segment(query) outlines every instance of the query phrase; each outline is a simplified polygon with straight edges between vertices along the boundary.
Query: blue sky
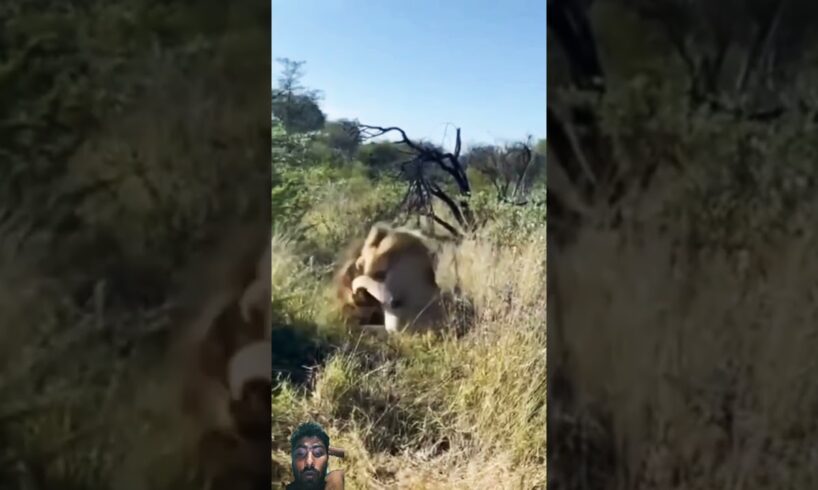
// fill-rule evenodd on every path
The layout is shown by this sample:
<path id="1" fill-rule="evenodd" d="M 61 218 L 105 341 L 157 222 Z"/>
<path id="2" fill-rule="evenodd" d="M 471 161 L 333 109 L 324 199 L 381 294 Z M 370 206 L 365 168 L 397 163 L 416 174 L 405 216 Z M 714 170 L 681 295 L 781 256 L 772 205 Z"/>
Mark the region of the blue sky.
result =
<path id="1" fill-rule="evenodd" d="M 530 133 L 536 138 L 546 137 L 546 0 L 421 0 L 399 1 L 351 0 L 272 0 L 272 20 L 273 84 L 281 68 L 274 58 L 283 57 L 305 61 L 303 84 L 323 92 L 322 108 L 330 118 L 357 118 L 364 124 L 401 126 L 413 139 L 425 138 L 437 143 L 453 144 L 454 129 L 448 123 L 462 127 L 463 144 L 492 143 L 523 139 Z"/>

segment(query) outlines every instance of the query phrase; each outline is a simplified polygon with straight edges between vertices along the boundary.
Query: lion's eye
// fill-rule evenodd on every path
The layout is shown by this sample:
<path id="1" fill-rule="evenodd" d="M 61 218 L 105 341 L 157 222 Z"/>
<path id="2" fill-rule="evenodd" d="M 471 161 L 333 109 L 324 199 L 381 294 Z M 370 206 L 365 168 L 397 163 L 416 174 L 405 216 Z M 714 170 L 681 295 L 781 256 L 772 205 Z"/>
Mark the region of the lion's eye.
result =
<path id="1" fill-rule="evenodd" d="M 378 271 L 373 273 L 372 273 L 371 277 L 375 280 L 380 282 L 385 280 L 386 271 Z"/>

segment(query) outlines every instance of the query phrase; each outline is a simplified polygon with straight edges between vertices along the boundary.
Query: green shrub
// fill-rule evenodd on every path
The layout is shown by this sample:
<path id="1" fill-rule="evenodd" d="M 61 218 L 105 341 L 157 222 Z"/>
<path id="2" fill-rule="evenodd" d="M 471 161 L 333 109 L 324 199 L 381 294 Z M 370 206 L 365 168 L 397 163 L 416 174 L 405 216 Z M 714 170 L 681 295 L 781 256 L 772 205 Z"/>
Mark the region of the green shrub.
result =
<path id="1" fill-rule="evenodd" d="M 396 182 L 374 182 L 361 175 L 351 177 L 337 177 L 326 181 L 321 185 L 312 186 L 312 206 L 303 216 L 302 224 L 305 228 L 304 238 L 315 250 L 327 253 L 333 256 L 351 240 L 364 234 L 373 222 L 381 220 L 390 220 L 395 214 L 403 194 L 400 184 Z"/>
<path id="2" fill-rule="evenodd" d="M 472 208 L 477 222 L 493 241 L 506 245 L 524 241 L 534 234 L 542 231 L 546 222 L 545 189 L 532 192 L 526 204 L 514 204 L 499 200 L 493 191 L 483 191 L 475 193 L 471 201 Z"/>

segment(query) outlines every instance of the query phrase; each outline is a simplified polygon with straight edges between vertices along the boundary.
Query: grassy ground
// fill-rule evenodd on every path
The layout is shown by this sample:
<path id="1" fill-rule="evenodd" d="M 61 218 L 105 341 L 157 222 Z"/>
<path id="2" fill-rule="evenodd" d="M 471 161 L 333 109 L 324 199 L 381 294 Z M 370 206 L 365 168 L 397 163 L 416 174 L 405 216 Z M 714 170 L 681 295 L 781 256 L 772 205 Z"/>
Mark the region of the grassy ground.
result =
<path id="1" fill-rule="evenodd" d="M 389 182 L 375 183 L 352 176 L 317 183 L 319 199 L 306 210 L 303 223 L 328 223 L 324 228 L 313 226 L 302 234 L 279 228 L 273 239 L 273 301 L 276 308 L 278 334 L 299 340 L 304 348 L 282 352 L 274 352 L 274 369 L 277 359 L 283 376 L 301 364 L 316 363 L 312 371 L 283 382 L 273 393 L 274 478 L 290 479 L 288 437 L 297 424 L 312 418 L 326 427 L 334 444 L 347 450 L 347 458 L 330 462 L 332 467 L 346 470 L 348 488 L 480 488 L 490 483 L 493 488 L 541 488 L 545 481 L 545 215 L 515 220 L 515 209 L 486 210 L 487 225 L 457 246 L 446 244 L 439 247 L 439 281 L 445 290 L 459 286 L 476 311 L 475 324 L 462 339 L 419 336 L 376 341 L 344 329 L 332 304 L 329 280 L 332 264 L 347 239 L 364 234 L 369 223 L 385 216 L 372 212 L 378 196 L 391 195 Z M 462 316 L 454 311 L 451 322 L 461 321 Z M 514 233 L 514 242 L 500 239 Z"/>
<path id="2" fill-rule="evenodd" d="M 810 488 L 816 486 L 816 425 L 812 416 L 818 401 L 812 381 L 817 373 L 814 353 L 818 347 L 815 268 L 815 127 L 811 118 L 795 114 L 770 122 L 737 121 L 706 113 L 690 115 L 677 95 L 662 96 L 617 87 L 632 97 L 631 102 L 612 96 L 600 111 L 608 117 L 604 128 L 614 139 L 619 159 L 628 162 L 660 161 L 661 171 L 649 190 L 627 201 L 618 230 L 589 225 L 568 246 L 549 248 L 549 287 L 559 298 L 548 307 L 554 315 L 549 370 L 556 377 L 549 388 L 549 478 L 555 488 L 689 489 L 694 488 Z M 660 114 L 635 118 L 644 102 L 659 99 Z"/>
<path id="3" fill-rule="evenodd" d="M 573 399 L 557 395 L 551 404 L 554 439 L 559 443 L 552 476 L 566 488 L 581 488 L 581 483 L 569 468 L 583 463 L 586 477 L 607 488 L 722 488 L 749 485 L 753 488 L 810 488 L 816 483 L 813 409 L 818 401 L 812 382 L 815 372 L 816 322 L 815 283 L 801 272 L 816 268 L 813 236 L 771 245 L 753 266 L 745 258 L 713 253 L 696 264 L 672 262 L 672 246 L 657 233 L 649 243 L 626 243 L 619 248 L 611 244 L 622 237 L 611 234 L 581 237 L 576 249 L 559 256 L 558 271 L 563 302 L 561 336 L 553 341 L 565 355 L 549 368 L 563 370 L 575 390 Z"/>
<path id="4" fill-rule="evenodd" d="M 257 102 L 269 96 L 269 74 L 259 72 L 256 59 L 269 59 L 269 35 L 260 6 L 198 9 L 183 5 L 125 0 L 114 2 L 83 2 L 48 10 L 39 2 L 13 2 L 1 9 L 4 51 L 0 79 L 7 95 L 0 114 L 3 127 L 0 218 L 0 488 L 185 488 L 193 464 L 180 449 L 185 442 L 178 418 L 178 393 L 167 358 L 167 342 L 174 329 L 170 309 L 180 290 L 180 275 L 220 232 L 220 224 L 267 210 L 269 162 L 269 110 Z"/>

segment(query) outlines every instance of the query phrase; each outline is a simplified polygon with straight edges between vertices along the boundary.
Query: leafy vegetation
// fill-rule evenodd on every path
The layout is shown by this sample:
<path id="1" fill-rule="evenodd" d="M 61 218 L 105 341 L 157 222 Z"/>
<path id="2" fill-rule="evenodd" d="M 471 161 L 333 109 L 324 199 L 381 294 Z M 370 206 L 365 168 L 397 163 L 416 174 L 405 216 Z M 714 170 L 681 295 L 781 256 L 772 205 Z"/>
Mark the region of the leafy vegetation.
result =
<path id="1" fill-rule="evenodd" d="M 281 377 L 272 397 L 274 479 L 290 480 L 287 438 L 296 425 L 311 418 L 327 427 L 334 444 L 346 449 L 346 459 L 330 464 L 346 469 L 347 488 L 477 488 L 492 480 L 498 488 L 537 488 L 545 482 L 545 330 L 543 320 L 545 304 L 545 226 L 544 179 L 531 178 L 518 192 L 530 202 L 521 206 L 504 201 L 490 181 L 475 181 L 469 202 L 475 216 L 475 228 L 465 231 L 458 245 L 442 241 L 439 252 L 439 282 L 450 291 L 457 286 L 476 309 L 476 324 L 464 338 L 403 337 L 380 342 L 343 327 L 333 302 L 330 277 L 340 253 L 350 240 L 362 237 L 376 220 L 416 226 L 445 237 L 448 232 L 402 205 L 412 180 L 399 166 L 413 157 L 413 148 L 403 142 L 369 141 L 354 121 L 328 121 L 322 129 L 305 135 L 274 120 L 274 203 L 273 298 L 276 320 L 275 335 L 292 340 L 286 345 L 274 342 L 274 366 Z M 455 194 L 457 186 L 447 184 L 445 171 L 434 175 L 446 190 Z M 446 217 L 447 207 L 435 201 L 436 215 Z M 467 170 L 469 175 L 481 176 L 476 166 Z M 454 312 L 452 324 L 465 320 Z"/>
<path id="2" fill-rule="evenodd" d="M 814 422 L 801 415 L 815 408 L 816 392 L 804 381 L 814 376 L 815 320 L 813 264 L 816 170 L 816 133 L 813 89 L 816 39 L 803 24 L 814 25 L 810 2 L 733 2 L 717 5 L 704 2 L 598 0 L 594 2 L 549 1 L 549 29 L 557 41 L 549 45 L 549 227 L 549 334 L 552 349 L 549 353 L 549 480 L 561 488 L 719 488 L 750 484 L 755 488 L 810 487 L 817 477 L 809 456 L 816 435 Z"/>
<path id="3" fill-rule="evenodd" d="M 406 145 L 365 142 L 350 121 L 325 121 L 318 94 L 294 83 L 273 94 L 273 119 L 260 98 L 271 96 L 267 75 L 255 62 L 269 53 L 266 10 L 227 2 L 179 3 L 148 0 L 66 1 L 58 5 L 22 0 L 0 5 L 0 85 L 0 160 L 0 475 L 1 488 L 200 488 L 184 419 L 178 418 L 178 386 L 167 361 L 168 346 L 177 326 L 171 313 L 188 275 L 229 225 L 272 217 L 274 258 L 272 276 L 277 372 L 288 375 L 273 397 L 275 465 L 282 464 L 281 436 L 310 414 L 320 418 L 347 451 L 351 488 L 401 484 L 471 488 L 488 477 L 533 486 L 544 480 L 544 443 L 539 436 L 544 418 L 544 385 L 526 381 L 544 379 L 544 331 L 540 316 L 544 305 L 542 208 L 513 208 L 498 203 L 492 187 L 480 184 L 473 170 L 475 212 L 481 226 L 465 236 L 459 249 L 441 249 L 441 278 L 451 287 L 458 283 L 481 312 L 476 331 L 464 340 L 409 339 L 382 345 L 354 338 L 341 329 L 326 297 L 328 276 L 339 249 L 378 219 L 408 221 L 409 215 L 396 212 L 407 188 L 395 167 L 408 153 Z M 467 458 L 463 474 L 451 475 L 451 464 Z M 518 232 L 520 243 L 499 240 Z M 298 64 L 293 64 L 291 81 L 298 82 Z M 320 366 L 309 373 L 302 365 Z"/>
<path id="4" fill-rule="evenodd" d="M 0 488 L 177 488 L 194 487 L 180 429 L 172 416 L 179 408 L 166 361 L 167 340 L 174 331 L 170 310 L 185 269 L 231 223 L 267 215 L 269 110 L 258 108 L 258 98 L 269 95 L 269 79 L 253 62 L 269 55 L 265 8 L 219 4 L 196 5 L 145 0 L 44 2 L 23 0 L 4 3 L 0 9 L 0 81 L 3 101 L 0 105 L 0 346 Z"/>

